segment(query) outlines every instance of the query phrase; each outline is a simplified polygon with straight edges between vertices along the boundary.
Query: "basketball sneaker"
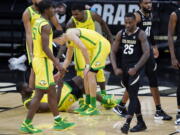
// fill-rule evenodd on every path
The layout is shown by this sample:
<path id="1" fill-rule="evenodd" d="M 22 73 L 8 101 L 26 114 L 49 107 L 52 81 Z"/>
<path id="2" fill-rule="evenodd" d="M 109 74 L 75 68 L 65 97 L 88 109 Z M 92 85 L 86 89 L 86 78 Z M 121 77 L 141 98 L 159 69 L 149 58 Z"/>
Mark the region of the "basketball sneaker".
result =
<path id="1" fill-rule="evenodd" d="M 94 107 L 93 108 L 90 104 L 89 107 L 89 108 L 83 112 L 80 113 L 80 115 L 83 115 L 85 116 L 92 115 L 90 116 L 95 115 L 99 115 L 100 113 L 98 109 Z"/>
<path id="2" fill-rule="evenodd" d="M 130 132 L 139 132 L 147 129 L 145 122 L 144 121 L 142 122 L 138 122 L 137 125 L 135 125 L 132 129 L 131 127 Z"/>
<path id="3" fill-rule="evenodd" d="M 175 123 L 176 125 L 180 125 L 180 114 L 178 114 L 176 115 L 176 119 Z"/>
<path id="4" fill-rule="evenodd" d="M 80 98 L 79 101 L 79 105 L 80 107 L 85 104 L 85 99 L 84 98 Z"/>
<path id="5" fill-rule="evenodd" d="M 86 104 L 84 104 L 78 108 L 74 110 L 75 113 L 79 113 L 83 112 L 89 108 L 90 107 Z"/>
<path id="6" fill-rule="evenodd" d="M 171 120 L 172 118 L 172 117 L 168 115 L 162 110 L 157 110 L 155 115 L 154 118 L 154 119 L 159 120 Z"/>
<path id="7" fill-rule="evenodd" d="M 20 128 L 20 132 L 24 133 L 28 133 L 32 134 L 35 133 L 39 133 L 43 131 L 39 129 L 33 127 L 32 123 L 28 124 L 27 124 L 24 122 L 23 122 Z"/>
<path id="8" fill-rule="evenodd" d="M 121 132 L 125 134 L 128 134 L 129 129 L 129 125 L 130 124 L 126 123 L 122 126 L 124 127 L 121 127 Z"/>
<path id="9" fill-rule="evenodd" d="M 56 130 L 64 130 L 72 127 L 75 126 L 75 123 L 69 122 L 65 121 L 67 120 L 62 119 L 59 121 L 55 121 L 54 124 L 53 129 Z"/>
<path id="10" fill-rule="evenodd" d="M 123 117 L 126 117 L 127 113 L 126 107 L 123 107 L 119 105 L 116 105 L 113 109 L 114 112 L 119 115 Z"/>

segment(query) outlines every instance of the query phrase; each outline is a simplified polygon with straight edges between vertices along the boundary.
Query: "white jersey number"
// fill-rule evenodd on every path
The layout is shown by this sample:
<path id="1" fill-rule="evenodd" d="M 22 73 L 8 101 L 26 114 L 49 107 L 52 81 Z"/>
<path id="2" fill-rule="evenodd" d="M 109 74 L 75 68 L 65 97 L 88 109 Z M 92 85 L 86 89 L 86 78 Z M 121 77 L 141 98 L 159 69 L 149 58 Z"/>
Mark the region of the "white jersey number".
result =
<path id="1" fill-rule="evenodd" d="M 147 27 L 145 31 L 146 35 L 149 37 L 150 36 L 151 28 L 152 27 Z"/>
<path id="2" fill-rule="evenodd" d="M 125 44 L 124 48 L 125 46 L 123 53 L 125 54 L 129 54 L 129 55 L 133 54 L 134 50 L 134 48 L 133 50 L 134 45 Z"/>

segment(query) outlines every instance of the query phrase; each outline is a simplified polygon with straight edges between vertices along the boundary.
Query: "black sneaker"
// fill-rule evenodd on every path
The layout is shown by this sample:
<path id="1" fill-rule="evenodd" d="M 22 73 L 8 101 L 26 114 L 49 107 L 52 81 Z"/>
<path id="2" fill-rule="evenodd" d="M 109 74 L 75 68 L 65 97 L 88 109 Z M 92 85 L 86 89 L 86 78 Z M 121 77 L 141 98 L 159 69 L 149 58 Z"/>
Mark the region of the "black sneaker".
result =
<path id="1" fill-rule="evenodd" d="M 139 132 L 147 129 L 146 124 L 143 122 L 138 122 L 137 125 L 135 125 L 132 129 L 131 127 L 130 132 Z"/>
<path id="2" fill-rule="evenodd" d="M 126 107 L 123 107 L 119 105 L 118 105 L 114 107 L 113 110 L 115 113 L 123 117 L 126 117 L 127 113 Z"/>
<path id="3" fill-rule="evenodd" d="M 157 110 L 155 115 L 154 118 L 154 119 L 159 120 L 172 120 L 172 117 L 168 115 L 162 110 Z"/>
<path id="4" fill-rule="evenodd" d="M 125 134 L 128 134 L 129 128 L 129 124 L 125 123 L 123 126 L 122 128 L 121 126 L 121 132 Z"/>
<path id="5" fill-rule="evenodd" d="M 180 125 L 180 114 L 178 114 L 176 115 L 176 119 L 175 123 L 176 125 Z"/>

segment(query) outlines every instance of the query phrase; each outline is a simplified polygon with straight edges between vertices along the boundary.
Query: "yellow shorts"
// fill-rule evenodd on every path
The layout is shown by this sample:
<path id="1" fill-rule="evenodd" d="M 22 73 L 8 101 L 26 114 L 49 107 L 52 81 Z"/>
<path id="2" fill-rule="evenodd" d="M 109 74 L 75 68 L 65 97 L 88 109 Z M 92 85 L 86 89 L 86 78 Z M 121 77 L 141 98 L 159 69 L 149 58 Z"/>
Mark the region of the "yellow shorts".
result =
<path id="1" fill-rule="evenodd" d="M 62 88 L 60 100 L 58 104 L 58 110 L 61 111 L 66 111 L 70 108 L 73 103 L 77 101 L 76 97 L 75 96 L 71 94 L 72 90 L 72 88 L 68 83 L 64 83 L 63 87 Z"/>
<path id="2" fill-rule="evenodd" d="M 34 72 L 35 72 L 35 88 L 47 90 L 48 89 L 50 85 L 55 85 L 53 74 L 53 68 L 54 70 L 53 64 L 51 60 L 47 58 L 40 58 L 34 57 L 36 58 L 33 58 L 32 64 Z"/>
<path id="3" fill-rule="evenodd" d="M 110 41 L 105 40 L 101 40 L 99 43 L 98 47 L 94 50 L 93 49 L 91 62 L 90 64 L 92 69 L 95 70 L 103 69 L 105 67 L 105 63 L 108 56 L 110 52 L 111 46 L 109 42 Z"/>
<path id="4" fill-rule="evenodd" d="M 76 48 L 74 48 L 74 59 L 75 67 L 76 71 L 83 71 L 85 67 L 85 62 L 84 57 L 80 49 Z"/>
<path id="5" fill-rule="evenodd" d="M 64 96 L 64 101 L 60 103 L 62 104 L 60 105 L 58 105 L 58 111 L 62 111 L 63 112 L 68 111 L 68 110 L 71 106 L 71 105 L 77 101 L 77 100 L 74 95 L 70 94 L 68 94 L 65 98 Z"/>

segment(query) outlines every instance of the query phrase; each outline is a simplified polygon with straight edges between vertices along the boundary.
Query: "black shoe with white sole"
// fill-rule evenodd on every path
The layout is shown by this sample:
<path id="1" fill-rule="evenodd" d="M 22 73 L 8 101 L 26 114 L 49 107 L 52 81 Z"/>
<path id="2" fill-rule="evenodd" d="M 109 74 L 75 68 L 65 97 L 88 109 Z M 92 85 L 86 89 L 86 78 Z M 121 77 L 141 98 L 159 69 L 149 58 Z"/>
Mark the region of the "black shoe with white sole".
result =
<path id="1" fill-rule="evenodd" d="M 132 129 L 131 127 L 130 132 L 139 132 L 147 129 L 146 124 L 145 125 L 144 121 L 140 122 L 138 122 L 137 125 L 135 125 Z"/>
<path id="2" fill-rule="evenodd" d="M 125 134 L 128 134 L 129 128 L 129 124 L 125 123 L 121 128 L 121 132 Z"/>
<path id="3" fill-rule="evenodd" d="M 118 105 L 114 107 L 113 110 L 115 113 L 123 117 L 126 117 L 127 113 L 126 107 L 123 107 L 119 105 Z"/>
<path id="4" fill-rule="evenodd" d="M 157 110 L 155 115 L 154 118 L 154 119 L 159 120 L 172 120 L 172 117 L 167 114 L 162 110 Z"/>

